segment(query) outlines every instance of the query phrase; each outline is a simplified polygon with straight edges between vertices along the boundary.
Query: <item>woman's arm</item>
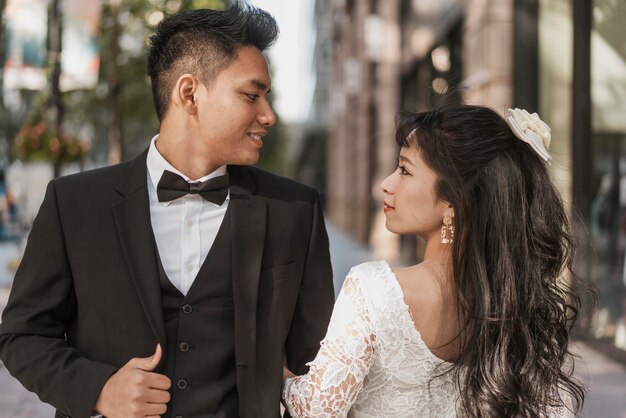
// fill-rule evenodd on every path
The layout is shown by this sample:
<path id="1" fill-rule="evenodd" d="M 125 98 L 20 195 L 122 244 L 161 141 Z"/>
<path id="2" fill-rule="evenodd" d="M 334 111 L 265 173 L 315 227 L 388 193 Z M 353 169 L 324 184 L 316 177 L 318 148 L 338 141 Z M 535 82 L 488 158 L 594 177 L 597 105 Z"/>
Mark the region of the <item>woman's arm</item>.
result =
<path id="1" fill-rule="evenodd" d="M 370 368 L 374 350 L 375 335 L 372 330 L 371 318 L 366 308 L 366 301 L 356 278 L 348 276 L 337 299 L 326 336 L 315 359 L 309 363 L 310 369 L 307 375 L 295 376 L 285 367 L 284 375 L 283 402 L 292 417 L 314 417 L 319 418 L 345 416 L 356 400 L 358 394 L 362 388 L 363 381 Z"/>

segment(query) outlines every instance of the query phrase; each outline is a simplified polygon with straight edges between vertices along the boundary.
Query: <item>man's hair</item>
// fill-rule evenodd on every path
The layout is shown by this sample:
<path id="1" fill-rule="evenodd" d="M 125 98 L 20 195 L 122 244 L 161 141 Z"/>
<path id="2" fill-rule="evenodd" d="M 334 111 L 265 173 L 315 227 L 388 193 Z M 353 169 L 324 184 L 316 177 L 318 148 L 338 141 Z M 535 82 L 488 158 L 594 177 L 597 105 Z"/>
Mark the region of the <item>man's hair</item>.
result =
<path id="1" fill-rule="evenodd" d="M 278 26 L 274 18 L 264 10 L 236 2 L 233 6 L 225 10 L 199 9 L 183 11 L 162 20 L 149 40 L 147 71 L 151 81 L 154 102 L 158 119 L 162 120 L 168 109 L 170 95 L 178 78 L 185 73 L 194 74 L 208 88 L 218 74 L 236 59 L 238 47 L 252 45 L 263 51 L 277 39 L 279 32 Z"/>

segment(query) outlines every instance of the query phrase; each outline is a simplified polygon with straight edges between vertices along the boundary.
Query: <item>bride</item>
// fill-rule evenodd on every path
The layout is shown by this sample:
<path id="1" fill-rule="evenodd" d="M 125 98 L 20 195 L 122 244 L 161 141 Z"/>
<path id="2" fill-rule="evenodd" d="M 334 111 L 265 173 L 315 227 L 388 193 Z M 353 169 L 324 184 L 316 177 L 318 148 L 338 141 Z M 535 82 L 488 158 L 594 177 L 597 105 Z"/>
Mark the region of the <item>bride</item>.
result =
<path id="1" fill-rule="evenodd" d="M 565 208 L 548 174 L 550 129 L 537 115 L 510 108 L 506 121 L 490 108 L 461 105 L 428 112 L 400 116 L 396 139 L 401 148 L 397 170 L 382 182 L 387 229 L 398 234 L 417 234 L 427 242 L 423 262 L 411 267 L 394 269 L 384 261 L 370 262 L 351 268 L 335 306 L 326 337 L 307 375 L 295 376 L 286 368 L 282 402 L 292 417 L 569 417 L 582 408 L 585 388 L 572 376 L 573 358 L 568 348 L 570 326 L 577 316 L 580 300 L 566 280 L 576 280 L 572 270 L 572 243 Z"/>

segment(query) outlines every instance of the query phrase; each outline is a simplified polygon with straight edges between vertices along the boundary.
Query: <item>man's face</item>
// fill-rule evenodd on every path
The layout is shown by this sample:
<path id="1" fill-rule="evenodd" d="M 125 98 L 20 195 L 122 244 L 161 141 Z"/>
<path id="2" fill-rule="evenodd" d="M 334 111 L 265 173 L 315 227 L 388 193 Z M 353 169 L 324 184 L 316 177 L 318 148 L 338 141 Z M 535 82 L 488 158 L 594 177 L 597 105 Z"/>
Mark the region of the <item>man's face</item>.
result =
<path id="1" fill-rule="evenodd" d="M 199 138 L 192 139 L 202 141 L 202 147 L 211 153 L 211 159 L 218 164 L 246 165 L 255 164 L 258 160 L 263 137 L 267 134 L 267 128 L 275 124 L 276 118 L 267 99 L 271 84 L 267 63 L 261 51 L 252 45 L 238 48 L 236 59 L 219 73 L 208 89 L 202 84 L 197 91 L 198 120 Z"/>

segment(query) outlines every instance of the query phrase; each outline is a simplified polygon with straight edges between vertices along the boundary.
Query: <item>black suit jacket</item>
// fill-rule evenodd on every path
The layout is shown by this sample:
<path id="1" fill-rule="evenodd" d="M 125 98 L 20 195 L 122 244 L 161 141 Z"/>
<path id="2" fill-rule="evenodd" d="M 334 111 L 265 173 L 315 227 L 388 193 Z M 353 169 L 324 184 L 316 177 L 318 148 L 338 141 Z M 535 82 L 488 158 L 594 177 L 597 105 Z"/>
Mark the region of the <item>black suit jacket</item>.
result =
<path id="1" fill-rule="evenodd" d="M 157 342 L 166 346 L 156 252 L 151 225 L 147 187 L 146 152 L 132 161 L 54 180 L 48 186 L 45 198 L 33 226 L 0 326 L 0 357 L 12 375 L 44 401 L 53 405 L 61 414 L 77 418 L 89 417 L 106 379 L 133 357 L 146 357 L 153 353 Z M 231 188 L 232 274 L 235 315 L 235 352 L 241 417 L 278 417 L 284 355 L 291 370 L 300 373 L 306 372 L 305 362 L 313 359 L 326 330 L 334 299 L 327 237 L 318 195 L 313 189 L 252 167 L 229 166 Z"/>

